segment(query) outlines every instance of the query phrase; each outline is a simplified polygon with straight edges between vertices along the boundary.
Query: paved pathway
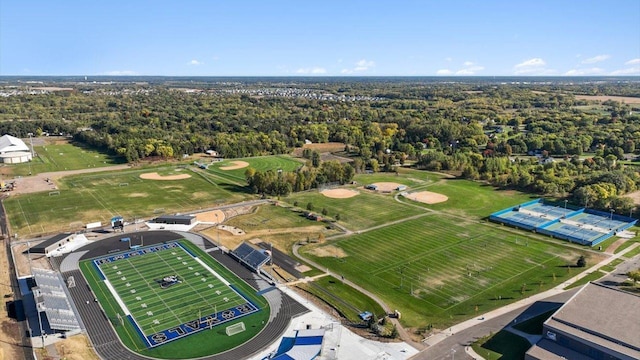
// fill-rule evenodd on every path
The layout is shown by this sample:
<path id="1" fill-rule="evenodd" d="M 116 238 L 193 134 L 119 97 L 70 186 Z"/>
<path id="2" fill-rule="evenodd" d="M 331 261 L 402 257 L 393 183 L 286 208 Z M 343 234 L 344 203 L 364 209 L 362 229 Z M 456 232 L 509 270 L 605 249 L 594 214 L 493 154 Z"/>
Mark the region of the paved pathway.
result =
<path id="1" fill-rule="evenodd" d="M 338 279 L 342 279 L 343 282 L 360 291 L 378 303 L 384 310 L 388 314 L 392 312 L 390 308 L 379 297 L 347 279 L 344 279 L 342 276 L 332 272 L 328 269 L 304 257 L 299 254 L 299 245 L 295 244 L 293 248 L 293 254 L 299 258 L 303 259 L 311 265 L 319 269 L 326 269 L 326 275 L 332 275 Z M 408 344 L 417 349 L 423 349 L 425 345 L 414 341 L 409 333 L 396 318 L 389 318 L 396 327 L 399 337 Z"/>

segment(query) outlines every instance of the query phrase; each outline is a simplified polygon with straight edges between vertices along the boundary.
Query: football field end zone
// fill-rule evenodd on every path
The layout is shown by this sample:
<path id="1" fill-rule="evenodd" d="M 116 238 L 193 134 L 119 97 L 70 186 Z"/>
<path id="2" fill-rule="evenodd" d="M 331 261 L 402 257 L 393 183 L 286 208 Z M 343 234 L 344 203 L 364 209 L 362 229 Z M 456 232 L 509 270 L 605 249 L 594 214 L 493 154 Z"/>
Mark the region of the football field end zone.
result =
<path id="1" fill-rule="evenodd" d="M 101 279 L 109 290 L 113 298 L 124 312 L 129 322 L 139 336 L 146 344 L 147 348 L 153 348 L 206 329 L 210 329 L 214 327 L 259 311 L 260 307 L 255 304 L 237 288 L 230 283 L 209 266 L 200 260 L 193 252 L 186 248 L 178 241 L 173 241 L 162 244 L 157 244 L 137 249 L 95 258 L 89 260 L 97 271 Z M 172 249 L 177 247 L 181 248 L 202 266 L 210 272 L 219 280 L 231 289 L 238 296 L 245 301 L 245 303 L 195 319 L 149 335 L 146 335 L 113 287 L 108 281 L 106 276 L 100 267 L 100 265 L 113 263 L 118 260 L 127 259 L 132 257 L 165 250 Z"/>

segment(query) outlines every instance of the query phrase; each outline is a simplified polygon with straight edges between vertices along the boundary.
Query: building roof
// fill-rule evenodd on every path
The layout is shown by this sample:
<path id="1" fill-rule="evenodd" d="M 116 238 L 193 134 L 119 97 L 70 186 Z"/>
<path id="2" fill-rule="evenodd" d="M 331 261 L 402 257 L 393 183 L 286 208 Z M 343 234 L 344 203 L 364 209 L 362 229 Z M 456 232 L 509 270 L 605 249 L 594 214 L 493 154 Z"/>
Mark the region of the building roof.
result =
<path id="1" fill-rule="evenodd" d="M 298 330 L 292 347 L 288 351 L 273 358 L 275 360 L 308 360 L 316 358 L 320 354 L 325 331 L 322 329 L 307 329 L 305 330 Z"/>
<path id="2" fill-rule="evenodd" d="M 29 248 L 29 252 L 40 253 L 44 253 L 47 247 L 56 244 L 56 243 L 69 237 L 73 234 L 69 233 L 60 233 L 36 245 Z"/>
<path id="3" fill-rule="evenodd" d="M 524 358 L 528 359 L 531 358 L 545 360 L 563 360 L 570 359 L 593 360 L 593 358 L 564 347 L 550 340 L 544 338 L 529 349 L 526 354 L 529 356 Z"/>
<path id="4" fill-rule="evenodd" d="M 168 221 L 183 220 L 187 220 L 191 221 L 196 217 L 192 215 L 162 215 L 153 220 L 157 222 Z"/>
<path id="5" fill-rule="evenodd" d="M 236 249 L 232 251 L 233 256 L 234 255 L 243 262 L 248 265 L 252 268 L 256 270 L 270 260 L 271 257 L 263 250 L 259 250 L 254 248 L 246 242 L 242 242 Z"/>
<path id="6" fill-rule="evenodd" d="M 46 314 L 52 329 L 63 330 L 73 330 L 80 329 L 80 325 L 73 308 L 68 298 L 63 281 L 57 273 L 52 271 L 34 268 L 32 271 L 40 294 L 39 298 L 43 301 Z"/>
<path id="7" fill-rule="evenodd" d="M 23 152 L 30 152 L 29 148 L 21 139 L 14 137 L 10 135 L 3 135 L 0 139 L 0 153 L 20 151 Z"/>
<path id="8" fill-rule="evenodd" d="M 594 283 L 588 283 L 544 323 L 546 326 L 587 342 L 598 345 L 635 358 L 640 358 L 640 306 L 640 296 L 630 293 Z"/>

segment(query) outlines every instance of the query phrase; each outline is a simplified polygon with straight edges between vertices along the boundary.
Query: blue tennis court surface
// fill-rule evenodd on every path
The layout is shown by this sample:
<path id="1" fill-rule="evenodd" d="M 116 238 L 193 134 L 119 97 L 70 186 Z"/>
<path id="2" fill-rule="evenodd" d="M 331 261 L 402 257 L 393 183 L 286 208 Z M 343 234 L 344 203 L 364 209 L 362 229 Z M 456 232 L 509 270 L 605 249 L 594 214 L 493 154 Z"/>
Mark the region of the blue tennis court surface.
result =
<path id="1" fill-rule="evenodd" d="M 528 230 L 533 230 L 554 237 L 586 245 L 593 246 L 634 225 L 637 220 L 632 218 L 610 213 L 603 212 L 591 209 L 567 207 L 566 204 L 560 205 L 549 203 L 545 203 L 543 199 L 537 199 L 532 201 L 499 211 L 490 215 L 490 220 Z"/>

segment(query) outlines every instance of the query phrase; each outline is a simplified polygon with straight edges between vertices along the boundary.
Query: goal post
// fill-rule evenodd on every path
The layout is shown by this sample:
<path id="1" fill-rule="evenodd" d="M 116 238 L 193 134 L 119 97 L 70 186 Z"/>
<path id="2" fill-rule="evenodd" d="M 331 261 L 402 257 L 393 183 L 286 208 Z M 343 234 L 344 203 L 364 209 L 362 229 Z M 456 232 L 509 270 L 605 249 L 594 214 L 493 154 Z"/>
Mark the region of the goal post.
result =
<path id="1" fill-rule="evenodd" d="M 240 333 L 246 330 L 244 322 L 240 322 L 229 326 L 225 329 L 227 335 L 230 336 Z"/>

